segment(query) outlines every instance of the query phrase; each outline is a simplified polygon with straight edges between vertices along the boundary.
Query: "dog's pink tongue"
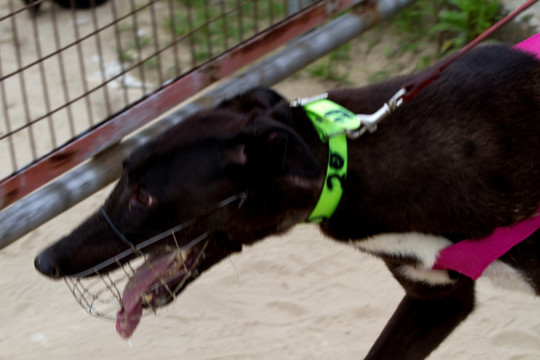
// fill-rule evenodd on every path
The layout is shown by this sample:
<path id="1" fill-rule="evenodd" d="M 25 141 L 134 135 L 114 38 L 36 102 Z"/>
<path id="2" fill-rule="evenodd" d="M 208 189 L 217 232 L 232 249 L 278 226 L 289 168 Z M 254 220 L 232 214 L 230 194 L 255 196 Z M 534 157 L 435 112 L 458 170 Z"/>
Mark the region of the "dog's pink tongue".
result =
<path id="1" fill-rule="evenodd" d="M 124 290 L 121 301 L 122 308 L 117 314 L 116 329 L 118 333 L 122 338 L 127 339 L 132 335 L 139 323 L 142 315 L 143 308 L 142 303 L 143 301 L 142 296 L 153 285 L 161 282 L 161 278 L 166 276 L 170 268 L 177 258 L 177 254 L 175 252 L 151 261 L 147 261 L 137 268 L 134 274 L 129 280 Z"/>

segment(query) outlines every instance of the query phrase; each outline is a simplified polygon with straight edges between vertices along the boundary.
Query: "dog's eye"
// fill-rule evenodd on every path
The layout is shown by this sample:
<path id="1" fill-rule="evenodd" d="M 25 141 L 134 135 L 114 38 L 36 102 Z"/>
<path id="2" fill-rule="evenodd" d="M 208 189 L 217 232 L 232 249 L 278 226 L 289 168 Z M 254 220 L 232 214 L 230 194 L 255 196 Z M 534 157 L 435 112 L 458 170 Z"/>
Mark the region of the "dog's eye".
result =
<path id="1" fill-rule="evenodd" d="M 135 205 L 141 207 L 148 207 L 152 206 L 155 202 L 155 198 L 147 191 L 143 189 L 138 189 L 132 196 L 130 200 L 130 204 L 131 206 Z"/>

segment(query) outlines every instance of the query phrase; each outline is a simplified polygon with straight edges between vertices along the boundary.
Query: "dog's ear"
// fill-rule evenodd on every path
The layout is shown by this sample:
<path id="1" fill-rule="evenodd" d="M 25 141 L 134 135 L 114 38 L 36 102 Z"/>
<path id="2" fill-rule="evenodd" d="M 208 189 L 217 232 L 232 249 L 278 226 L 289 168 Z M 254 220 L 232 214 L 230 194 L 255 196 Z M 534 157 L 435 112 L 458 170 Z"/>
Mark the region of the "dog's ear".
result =
<path id="1" fill-rule="evenodd" d="M 227 109 L 240 112 L 246 115 L 254 111 L 264 111 L 273 107 L 285 99 L 276 92 L 271 89 L 262 87 L 257 87 L 243 94 L 223 102 L 216 107 L 219 109 L 225 108 Z"/>
<path id="2" fill-rule="evenodd" d="M 258 117 L 254 119 L 253 123 L 244 129 L 242 133 L 230 141 L 227 147 L 226 157 L 225 161 L 226 165 L 225 172 L 229 177 L 248 180 L 253 179 L 268 179 L 276 176 L 287 175 L 294 175 L 302 177 L 316 177 L 322 172 L 321 167 L 301 137 L 293 130 L 267 118 Z"/>

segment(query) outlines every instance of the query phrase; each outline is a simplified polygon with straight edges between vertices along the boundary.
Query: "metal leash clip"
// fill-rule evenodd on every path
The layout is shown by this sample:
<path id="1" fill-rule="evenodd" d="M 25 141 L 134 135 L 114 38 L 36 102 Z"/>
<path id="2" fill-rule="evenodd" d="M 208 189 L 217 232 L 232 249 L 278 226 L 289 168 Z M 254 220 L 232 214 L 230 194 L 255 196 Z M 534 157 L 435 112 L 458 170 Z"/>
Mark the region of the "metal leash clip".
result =
<path id="1" fill-rule="evenodd" d="M 293 107 L 302 107 L 306 105 L 319 100 L 323 100 L 328 98 L 328 93 L 324 93 L 322 94 L 316 95 L 311 97 L 297 98 L 290 102 L 290 106 Z"/>
<path id="2" fill-rule="evenodd" d="M 365 114 L 357 114 L 357 119 L 360 120 L 360 127 L 356 129 L 352 130 L 347 130 L 346 134 L 349 139 L 357 139 L 362 135 L 367 132 L 373 133 L 377 128 L 378 123 L 380 122 L 389 115 L 402 105 L 403 101 L 403 97 L 406 93 L 406 88 L 402 88 L 392 96 L 388 102 L 384 103 L 382 107 L 374 113 L 369 115 Z"/>
<path id="3" fill-rule="evenodd" d="M 407 92 L 406 88 L 402 88 L 394 94 L 379 110 L 372 114 L 356 114 L 356 117 L 360 125 L 354 129 L 349 129 L 327 136 L 329 137 L 338 136 L 344 133 L 350 139 L 356 139 L 367 132 L 373 133 L 377 128 L 378 123 L 380 122 L 398 108 L 404 102 L 403 97 Z M 328 98 L 328 93 L 324 93 L 312 97 L 298 98 L 290 102 L 290 107 L 303 107 L 309 104 L 320 100 L 324 100 Z"/>

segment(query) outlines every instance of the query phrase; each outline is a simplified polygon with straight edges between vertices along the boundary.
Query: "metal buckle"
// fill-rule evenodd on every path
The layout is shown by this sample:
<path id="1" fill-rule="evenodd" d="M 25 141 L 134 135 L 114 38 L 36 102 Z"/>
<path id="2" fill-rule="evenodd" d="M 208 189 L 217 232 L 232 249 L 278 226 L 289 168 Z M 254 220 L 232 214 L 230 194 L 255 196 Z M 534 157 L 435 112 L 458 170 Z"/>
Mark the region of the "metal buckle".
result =
<path id="1" fill-rule="evenodd" d="M 333 134 L 327 135 L 327 138 L 342 135 L 344 132 L 349 139 L 356 139 L 367 132 L 373 133 L 377 129 L 377 125 L 385 118 L 397 109 L 403 102 L 403 97 L 406 93 L 406 88 L 401 88 L 378 110 L 372 114 L 358 114 L 356 115 L 360 122 L 360 128 L 352 130 L 347 130 Z M 326 99 L 328 98 L 328 93 L 324 93 L 316 96 L 302 98 L 298 98 L 290 102 L 290 107 L 302 107 L 316 101 Z"/>
<path id="2" fill-rule="evenodd" d="M 293 107 L 302 107 L 310 103 L 320 100 L 327 99 L 328 95 L 328 93 L 324 93 L 322 94 L 316 95 L 311 97 L 297 98 L 290 102 L 290 106 Z"/>
<path id="3" fill-rule="evenodd" d="M 379 110 L 372 114 L 357 114 L 357 118 L 359 119 L 361 124 L 359 128 L 355 130 L 350 130 L 346 132 L 347 137 L 351 139 L 356 139 L 362 135 L 367 132 L 373 133 L 377 128 L 378 123 L 380 122 L 389 115 L 402 105 L 403 101 L 403 97 L 406 92 L 406 89 L 402 88 L 392 96 L 389 101 L 384 104 Z"/>

